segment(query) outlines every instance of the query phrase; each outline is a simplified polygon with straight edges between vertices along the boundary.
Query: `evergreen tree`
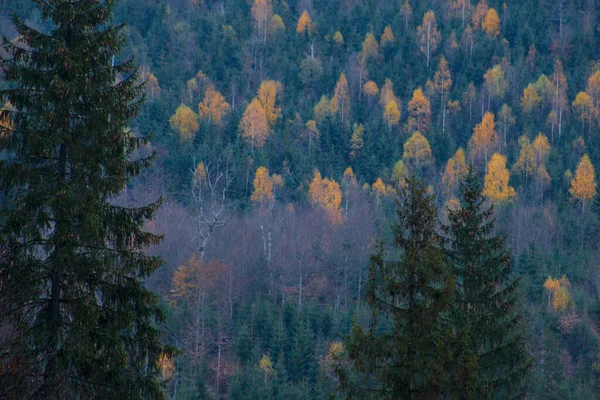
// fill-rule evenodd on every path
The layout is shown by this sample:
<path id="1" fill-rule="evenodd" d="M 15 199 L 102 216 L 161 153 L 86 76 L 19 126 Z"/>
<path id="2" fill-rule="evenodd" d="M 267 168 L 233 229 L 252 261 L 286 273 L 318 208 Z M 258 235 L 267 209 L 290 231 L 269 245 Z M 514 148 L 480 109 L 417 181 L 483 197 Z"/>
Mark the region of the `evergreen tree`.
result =
<path id="1" fill-rule="evenodd" d="M 372 311 L 371 322 L 368 328 L 356 325 L 345 343 L 348 356 L 352 362 L 354 371 L 338 368 L 341 386 L 355 395 L 364 396 L 372 395 L 376 398 L 403 399 L 417 399 L 438 398 L 448 391 L 449 384 L 447 371 L 451 362 L 450 352 L 451 336 L 444 318 L 451 306 L 454 289 L 454 281 L 446 266 L 441 240 L 436 230 L 437 212 L 432 197 L 427 195 L 424 185 L 413 176 L 408 181 L 397 202 L 397 223 L 394 227 L 394 242 L 400 257 L 397 261 L 388 260 L 382 243 L 372 256 L 366 295 L 367 302 Z M 379 321 L 383 315 L 388 321 Z"/>
<path id="2" fill-rule="evenodd" d="M 10 321 L 16 332 L 13 339 L 22 345 L 22 354 L 15 356 L 13 367 L 17 371 L 29 364 L 27 385 L 16 388 L 15 396 L 22 398 L 65 399 L 109 398 L 114 399 L 158 399 L 164 397 L 158 360 L 165 351 L 157 326 L 164 318 L 156 297 L 144 287 L 144 281 L 161 263 L 161 259 L 145 255 L 144 248 L 158 242 L 160 238 L 143 230 L 142 226 L 157 210 L 159 201 L 137 209 L 116 205 L 115 198 L 125 187 L 128 181 L 149 165 L 151 158 L 138 157 L 136 151 L 146 143 L 145 139 L 135 137 L 128 128 L 128 121 L 136 115 L 143 100 L 143 86 L 139 82 L 137 68 L 132 60 L 113 65 L 114 55 L 119 53 L 124 38 L 122 26 L 110 26 L 114 0 L 36 0 L 36 4 L 48 28 L 42 32 L 32 28 L 15 16 L 14 23 L 21 39 L 14 44 L 4 38 L 3 45 L 8 57 L 1 61 L 5 79 L 12 85 L 0 93 L 0 98 L 13 104 L 10 116 L 15 125 L 0 134 L 0 202 L 2 206 L 0 224 L 0 300 L 7 312 L 0 319 Z"/>
<path id="3" fill-rule="evenodd" d="M 476 371 L 476 376 L 474 389 L 476 398 L 509 398 L 518 397 L 523 394 L 525 380 L 530 363 L 525 350 L 518 284 L 518 280 L 511 278 L 511 256 L 504 243 L 505 237 L 494 233 L 493 205 L 485 208 L 481 184 L 470 169 L 461 186 L 462 199 L 460 208 L 456 210 L 448 209 L 449 226 L 442 227 L 448 236 L 448 259 L 456 278 L 456 295 L 454 315 L 458 334 L 470 341 L 463 353 L 475 355 L 477 368 L 469 367 L 470 372 Z M 473 378 L 473 374 L 461 376 L 464 379 Z M 463 369 L 465 365 L 457 365 L 458 370 Z M 471 387 L 465 382 L 462 387 Z"/>

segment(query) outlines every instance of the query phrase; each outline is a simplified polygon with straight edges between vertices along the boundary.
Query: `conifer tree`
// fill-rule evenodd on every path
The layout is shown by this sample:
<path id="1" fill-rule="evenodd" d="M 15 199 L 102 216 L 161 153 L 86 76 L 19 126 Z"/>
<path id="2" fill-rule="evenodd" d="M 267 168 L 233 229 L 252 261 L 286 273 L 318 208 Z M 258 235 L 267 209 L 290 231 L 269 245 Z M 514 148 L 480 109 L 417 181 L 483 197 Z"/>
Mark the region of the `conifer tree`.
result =
<path id="1" fill-rule="evenodd" d="M 13 124 L 10 134 L 0 135 L 0 203 L 2 208 L 0 222 L 0 302 L 8 312 L 0 320 L 11 322 L 16 333 L 12 339 L 21 346 L 22 354 L 15 355 L 14 371 L 27 369 L 27 383 L 16 388 L 15 395 L 19 398 L 64 399 L 159 399 L 164 397 L 158 363 L 165 350 L 157 326 L 164 318 L 155 296 L 144 287 L 144 281 L 161 263 L 160 259 L 145 254 L 144 248 L 158 242 L 160 238 L 143 230 L 142 226 L 157 210 L 159 202 L 135 208 L 116 205 L 115 199 L 129 181 L 149 165 L 152 157 L 140 158 L 135 151 L 146 143 L 146 139 L 134 136 L 127 124 L 139 111 L 144 89 L 139 83 L 137 68 L 132 60 L 114 64 L 114 55 L 119 53 L 123 40 L 123 27 L 109 25 L 115 1 L 86 1 L 56 0 L 35 2 L 47 27 L 43 32 L 30 27 L 16 16 L 13 21 L 21 39 L 13 44 L 4 37 L 3 46 L 7 55 L 1 65 L 10 88 L 0 92 L 0 102 L 9 100 L 14 108 L 10 113 Z"/>
<path id="2" fill-rule="evenodd" d="M 454 281 L 446 266 L 439 236 L 436 231 L 437 211 L 432 198 L 422 182 L 413 177 L 406 181 L 406 190 L 400 192 L 400 197 L 397 202 L 397 222 L 394 228 L 394 244 L 401 257 L 397 260 L 391 260 L 382 243 L 372 256 L 366 295 L 366 300 L 372 312 L 369 328 L 355 325 L 345 344 L 348 356 L 354 367 L 354 371 L 338 368 L 341 386 L 360 399 L 370 394 L 379 399 L 409 399 L 442 398 L 442 394 L 448 393 L 449 379 L 447 372 L 451 363 L 450 350 L 451 334 L 447 331 L 444 316 L 451 306 L 454 289 Z"/>
<path id="3" fill-rule="evenodd" d="M 452 270 L 456 277 L 456 294 L 454 315 L 457 335 L 468 338 L 467 348 L 464 353 L 475 355 L 476 368 L 469 364 L 455 366 L 458 370 L 469 369 L 476 372 L 474 391 L 469 398 L 514 398 L 522 395 L 529 365 L 524 342 L 518 283 L 511 275 L 511 256 L 505 245 L 505 237 L 495 234 L 495 221 L 493 214 L 493 206 L 485 207 L 481 184 L 470 169 L 461 186 L 461 205 L 457 210 L 447 209 L 449 225 L 442 228 L 448 236 L 448 260 Z M 467 374 L 462 378 L 470 378 Z"/>

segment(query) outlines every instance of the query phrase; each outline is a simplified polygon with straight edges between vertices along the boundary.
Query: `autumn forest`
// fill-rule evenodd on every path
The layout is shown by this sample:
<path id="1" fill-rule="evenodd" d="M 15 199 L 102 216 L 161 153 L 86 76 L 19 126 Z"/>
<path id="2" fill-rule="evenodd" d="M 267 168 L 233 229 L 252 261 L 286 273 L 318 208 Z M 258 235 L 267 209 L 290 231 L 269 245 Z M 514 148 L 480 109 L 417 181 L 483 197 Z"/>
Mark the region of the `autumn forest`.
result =
<path id="1" fill-rule="evenodd" d="M 600 390 L 600 197 L 595 170 L 600 167 L 600 4 L 594 0 L 327 0 L 36 0 L 0 0 L 0 139 L 0 399 L 162 398 L 171 399 L 596 399 Z"/>

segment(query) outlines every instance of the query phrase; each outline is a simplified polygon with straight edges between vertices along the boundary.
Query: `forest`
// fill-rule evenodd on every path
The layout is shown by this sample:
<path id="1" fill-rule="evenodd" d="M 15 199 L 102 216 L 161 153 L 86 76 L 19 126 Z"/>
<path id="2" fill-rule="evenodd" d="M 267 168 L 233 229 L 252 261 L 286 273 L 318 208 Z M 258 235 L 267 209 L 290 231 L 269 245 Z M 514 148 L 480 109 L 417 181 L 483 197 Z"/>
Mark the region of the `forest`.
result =
<path id="1" fill-rule="evenodd" d="M 600 205 L 595 169 L 600 163 L 600 5 L 594 0 L 144 0 L 0 0 L 0 178 L 0 398 L 141 398 L 194 399 L 467 398 L 596 399 L 600 390 Z M 83 128 L 53 108 L 57 99 L 70 99 L 74 112 L 90 116 Z M 53 298 L 56 276 L 47 272 L 45 259 L 61 268 L 67 286 Z M 117 385 L 148 387 L 139 393 L 113 391 L 111 383 L 96 393 L 92 381 L 109 382 Z M 40 347 L 56 348 L 39 379 L 35 377 Z M 82 40 L 74 48 L 89 65 L 89 74 L 65 48 L 75 36 Z M 74 249 L 83 242 L 118 250 L 86 253 Z M 49 300 L 47 317 L 37 319 L 35 299 Z M 124 312 L 124 295 L 145 304 Z M 56 29 L 57 21 L 82 29 L 82 34 Z M 120 30 L 102 30 L 91 40 L 86 30 L 108 25 Z M 117 310 L 94 316 L 95 303 Z M 62 173 L 43 163 L 55 155 Z M 91 322 L 62 329 L 68 319 Z M 29 166 L 13 160 L 30 151 Z M 63 149 L 77 161 L 65 168 Z M 68 298 L 84 299 L 83 306 L 71 307 Z M 77 90 L 99 90 L 88 99 Z M 131 350 L 136 339 L 145 344 L 142 350 Z M 12 322 L 14 312 L 28 329 Z M 27 340 L 9 342 L 27 331 Z M 113 352 L 109 344 L 126 343 Z M 58 136 L 43 139 L 52 128 Z"/>

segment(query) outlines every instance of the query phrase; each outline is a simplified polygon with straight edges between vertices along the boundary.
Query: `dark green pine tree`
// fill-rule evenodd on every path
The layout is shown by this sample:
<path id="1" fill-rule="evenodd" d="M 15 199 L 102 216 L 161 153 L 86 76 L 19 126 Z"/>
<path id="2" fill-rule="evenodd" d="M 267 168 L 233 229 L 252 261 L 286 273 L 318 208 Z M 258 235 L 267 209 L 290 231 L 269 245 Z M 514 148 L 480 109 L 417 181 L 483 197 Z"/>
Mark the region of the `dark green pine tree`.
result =
<path id="1" fill-rule="evenodd" d="M 48 28 L 43 31 L 32 29 L 15 16 L 14 23 L 20 35 L 19 43 L 13 44 L 4 38 L 3 45 L 8 55 L 1 65 L 10 88 L 0 93 L 0 101 L 10 101 L 15 110 L 8 113 L 14 124 L 13 130 L 4 129 L 0 138 L 0 302 L 6 312 L 0 320 L 9 321 L 21 350 L 11 361 L 10 373 L 17 374 L 26 368 L 27 384 L 13 389 L 12 396 L 19 398 L 62 399 L 159 399 L 164 397 L 158 360 L 165 351 L 158 326 L 164 318 L 155 296 L 144 287 L 144 281 L 161 263 L 160 259 L 145 255 L 144 248 L 158 242 L 160 238 L 143 230 L 142 226 L 157 210 L 159 202 L 138 209 L 115 205 L 115 199 L 130 180 L 150 164 L 151 158 L 137 158 L 138 150 L 147 140 L 134 137 L 127 124 L 136 115 L 143 100 L 143 85 L 139 84 L 137 69 L 132 60 L 112 66 L 112 61 L 124 42 L 123 27 L 110 25 L 114 0 L 36 0 L 36 4 Z"/>
<path id="2" fill-rule="evenodd" d="M 456 293 L 454 317 L 457 336 L 467 339 L 461 354 L 474 356 L 476 367 L 468 356 L 460 359 L 454 369 L 463 372 L 458 385 L 468 389 L 464 398 L 515 398 L 523 395 L 530 363 L 525 347 L 518 281 L 511 276 L 511 256 L 505 245 L 505 237 L 495 233 L 495 220 L 493 216 L 493 205 L 486 206 L 479 180 L 470 170 L 461 185 L 461 207 L 456 210 L 447 210 L 449 225 L 442 228 L 448 236 L 448 259 L 456 279 Z"/>
<path id="3" fill-rule="evenodd" d="M 397 201 L 397 222 L 394 228 L 395 260 L 389 260 L 382 243 L 376 253 L 372 255 L 366 294 L 366 300 L 372 311 L 370 326 L 366 328 L 355 324 L 351 333 L 346 339 L 345 346 L 351 365 L 338 368 L 341 387 L 348 392 L 349 397 L 388 399 L 438 399 L 445 394 L 449 394 L 449 370 L 451 362 L 451 344 L 453 340 L 446 321 L 455 290 L 453 277 L 449 272 L 445 262 L 441 239 L 436 230 L 437 222 L 437 211 L 431 196 L 427 196 L 425 186 L 413 176 Z"/>

